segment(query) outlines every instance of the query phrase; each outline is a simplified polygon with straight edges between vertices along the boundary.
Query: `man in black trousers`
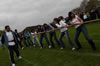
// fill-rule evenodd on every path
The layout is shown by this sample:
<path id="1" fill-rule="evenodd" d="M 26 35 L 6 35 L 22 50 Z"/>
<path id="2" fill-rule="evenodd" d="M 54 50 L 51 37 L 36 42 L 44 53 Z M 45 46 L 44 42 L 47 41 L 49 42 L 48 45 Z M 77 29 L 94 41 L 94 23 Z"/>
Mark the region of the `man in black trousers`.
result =
<path id="1" fill-rule="evenodd" d="M 22 58 L 19 53 L 19 51 L 17 47 L 17 42 L 18 44 L 17 39 L 17 38 L 14 32 L 12 31 L 11 30 L 9 26 L 7 26 L 9 25 L 5 26 L 5 32 L 3 34 L 1 39 L 2 45 L 3 47 L 3 44 L 6 44 L 7 47 L 10 55 L 10 59 L 12 63 L 12 66 L 15 66 L 14 56 L 14 52 L 15 52 L 17 57 L 20 59 L 22 59 Z"/>

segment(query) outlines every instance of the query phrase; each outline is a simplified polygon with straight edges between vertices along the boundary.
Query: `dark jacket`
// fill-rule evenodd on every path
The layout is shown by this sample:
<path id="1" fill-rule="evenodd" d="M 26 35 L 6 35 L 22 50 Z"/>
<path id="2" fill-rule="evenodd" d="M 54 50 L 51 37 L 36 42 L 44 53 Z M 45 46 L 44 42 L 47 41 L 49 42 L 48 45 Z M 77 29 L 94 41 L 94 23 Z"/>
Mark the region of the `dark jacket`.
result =
<path id="1" fill-rule="evenodd" d="M 5 31 L 2 35 L 1 40 L 2 44 L 6 44 L 7 48 L 8 46 L 8 38 Z M 17 43 L 17 39 L 16 34 L 12 31 L 11 31 L 13 35 L 16 45 Z"/>

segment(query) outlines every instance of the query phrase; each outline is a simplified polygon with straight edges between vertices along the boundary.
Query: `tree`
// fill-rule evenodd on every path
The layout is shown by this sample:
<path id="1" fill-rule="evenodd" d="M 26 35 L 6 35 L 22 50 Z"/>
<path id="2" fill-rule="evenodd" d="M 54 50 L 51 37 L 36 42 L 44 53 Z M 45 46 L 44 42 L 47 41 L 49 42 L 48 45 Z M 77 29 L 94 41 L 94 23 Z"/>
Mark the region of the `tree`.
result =
<path id="1" fill-rule="evenodd" d="M 83 1 L 80 6 L 81 11 L 82 10 L 86 10 L 86 8 L 88 4 L 89 0 L 83 0 Z"/>
<path id="2" fill-rule="evenodd" d="M 85 7 L 90 10 L 90 9 L 98 7 L 100 7 L 100 0 L 91 0 L 87 3 L 89 4 Z"/>
<path id="3" fill-rule="evenodd" d="M 88 11 L 89 9 L 89 11 L 93 8 L 100 7 L 100 0 L 83 0 L 83 1 L 80 6 L 80 7 L 73 10 L 75 12 L 79 12 L 79 10 L 84 11 Z"/>

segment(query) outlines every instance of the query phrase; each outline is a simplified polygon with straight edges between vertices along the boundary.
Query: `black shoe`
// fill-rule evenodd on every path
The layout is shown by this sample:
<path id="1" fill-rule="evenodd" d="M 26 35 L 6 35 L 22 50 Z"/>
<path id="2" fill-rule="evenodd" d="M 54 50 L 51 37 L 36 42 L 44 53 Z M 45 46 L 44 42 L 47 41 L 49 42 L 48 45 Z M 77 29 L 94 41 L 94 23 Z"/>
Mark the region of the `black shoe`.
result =
<path id="1" fill-rule="evenodd" d="M 79 50 L 83 47 L 80 47 L 75 50 Z"/>
<path id="2" fill-rule="evenodd" d="M 55 48 L 55 46 L 52 46 L 52 48 Z"/>
<path id="3" fill-rule="evenodd" d="M 93 51 L 96 51 L 98 49 L 94 48 L 93 47 Z"/>

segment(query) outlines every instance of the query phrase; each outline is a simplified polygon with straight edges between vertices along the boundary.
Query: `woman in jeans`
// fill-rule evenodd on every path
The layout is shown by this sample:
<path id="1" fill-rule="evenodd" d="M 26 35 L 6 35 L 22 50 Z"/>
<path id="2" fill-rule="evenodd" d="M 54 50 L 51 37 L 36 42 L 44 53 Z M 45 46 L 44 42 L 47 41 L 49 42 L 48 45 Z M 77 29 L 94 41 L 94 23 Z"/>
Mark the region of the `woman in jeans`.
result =
<path id="1" fill-rule="evenodd" d="M 73 13 L 71 12 L 69 12 L 69 18 L 71 25 L 74 25 L 76 29 L 75 38 L 74 39 L 78 47 L 78 51 L 81 47 L 82 49 L 82 47 L 78 39 L 81 32 L 83 32 L 84 35 L 86 39 L 87 39 L 93 50 L 96 50 L 95 44 L 94 44 L 93 40 L 92 40 L 89 38 L 87 30 L 84 24 L 83 20 Z"/>
<path id="2" fill-rule="evenodd" d="M 72 50 L 75 50 L 75 46 L 69 36 L 68 28 L 64 28 L 64 26 L 68 26 L 65 22 L 64 18 L 61 16 L 59 18 L 55 18 L 54 21 L 57 27 L 60 28 L 61 28 L 61 33 L 59 39 L 60 43 L 61 43 L 63 48 L 65 48 L 65 45 L 62 39 L 63 39 L 64 35 L 66 35 L 68 41 L 72 48 Z"/>
<path id="3" fill-rule="evenodd" d="M 43 26 L 44 25 L 40 26 L 42 25 L 38 25 L 37 28 L 37 33 L 41 34 L 40 35 L 40 43 L 43 48 L 43 45 L 42 41 L 43 43 L 43 39 L 44 37 L 49 48 L 52 48 L 52 46 L 51 46 L 47 36 L 47 34 Z"/>
<path id="4" fill-rule="evenodd" d="M 54 29 L 51 25 L 45 24 L 44 25 L 44 30 L 45 28 L 46 32 L 49 32 L 49 39 L 52 45 L 52 48 L 56 48 L 55 47 L 53 40 L 53 36 L 54 38 L 54 39 L 58 45 L 59 48 L 61 48 L 60 45 L 60 43 L 57 38 L 56 33 L 54 30 Z"/>
<path id="5" fill-rule="evenodd" d="M 38 39 L 37 34 L 38 34 L 35 29 L 31 31 L 32 38 L 34 46 L 33 44 L 34 48 L 36 46 L 35 43 L 36 43 L 35 40 L 36 40 L 41 50 L 42 48 L 40 41 Z"/>

